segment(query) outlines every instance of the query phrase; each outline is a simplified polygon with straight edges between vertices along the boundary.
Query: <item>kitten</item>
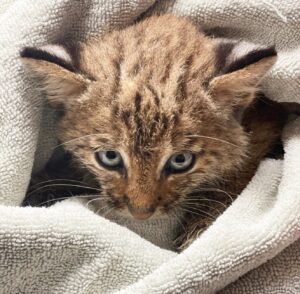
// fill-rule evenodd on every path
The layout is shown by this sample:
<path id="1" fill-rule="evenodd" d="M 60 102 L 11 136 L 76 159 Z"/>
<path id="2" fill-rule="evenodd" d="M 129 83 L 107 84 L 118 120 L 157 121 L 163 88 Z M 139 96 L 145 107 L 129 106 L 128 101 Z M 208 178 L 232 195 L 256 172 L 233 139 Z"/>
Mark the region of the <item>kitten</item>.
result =
<path id="1" fill-rule="evenodd" d="M 21 52 L 22 60 L 39 79 L 50 105 L 64 112 L 59 122 L 57 134 L 65 149 L 76 159 L 76 168 L 85 167 L 85 180 L 89 177 L 101 188 L 100 196 L 119 213 L 130 213 L 131 217 L 140 220 L 172 214 L 175 210 L 183 212 L 186 229 L 178 238 L 179 246 L 185 247 L 201 233 L 231 202 L 245 187 L 255 172 L 260 161 L 277 144 L 287 117 L 286 113 L 280 105 L 256 93 L 262 78 L 276 61 L 276 50 L 272 47 L 258 46 L 247 42 L 207 37 L 193 24 L 185 18 L 169 15 L 151 17 L 119 31 L 113 31 L 102 37 L 92 39 L 86 43 L 49 45 L 38 48 L 27 47 Z"/>

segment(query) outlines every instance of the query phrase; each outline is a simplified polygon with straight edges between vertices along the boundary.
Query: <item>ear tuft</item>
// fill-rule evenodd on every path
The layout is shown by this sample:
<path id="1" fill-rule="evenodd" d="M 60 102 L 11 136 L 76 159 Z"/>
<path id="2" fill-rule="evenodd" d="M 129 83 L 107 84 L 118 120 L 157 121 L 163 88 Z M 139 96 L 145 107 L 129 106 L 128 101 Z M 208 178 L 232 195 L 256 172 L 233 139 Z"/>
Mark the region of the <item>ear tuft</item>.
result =
<path id="1" fill-rule="evenodd" d="M 239 70 L 257 62 L 265 58 L 277 56 L 277 53 L 274 46 L 266 47 L 260 46 L 256 46 L 252 44 L 244 42 L 242 42 L 237 46 L 235 47 L 231 53 L 228 58 L 227 64 L 223 71 L 226 73 L 230 73 Z"/>
<path id="2" fill-rule="evenodd" d="M 66 49 L 66 48 L 61 45 L 55 45 L 57 44 L 52 45 L 48 45 L 37 48 L 33 47 L 26 47 L 21 50 L 20 55 L 23 58 L 29 58 L 37 60 L 41 60 L 56 64 L 70 71 L 75 72 L 75 68 L 74 68 L 71 55 L 70 55 Z"/>
<path id="3" fill-rule="evenodd" d="M 278 56 L 276 50 L 274 46 L 267 46 L 259 45 L 248 42 L 243 41 L 239 42 L 234 40 L 226 39 L 218 39 L 215 50 L 216 54 L 216 60 L 217 70 L 222 74 L 230 73 L 239 70 L 257 62 L 265 58 Z"/>

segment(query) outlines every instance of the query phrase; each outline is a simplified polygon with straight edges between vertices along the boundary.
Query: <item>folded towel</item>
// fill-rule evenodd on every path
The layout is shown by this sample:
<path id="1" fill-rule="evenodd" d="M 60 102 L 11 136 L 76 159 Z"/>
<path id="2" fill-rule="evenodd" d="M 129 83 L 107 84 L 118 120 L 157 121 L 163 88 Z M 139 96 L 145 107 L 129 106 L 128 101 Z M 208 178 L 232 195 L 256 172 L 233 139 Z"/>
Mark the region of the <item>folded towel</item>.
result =
<path id="1" fill-rule="evenodd" d="M 18 57 L 20 49 L 25 46 L 38 46 L 64 39 L 84 40 L 90 36 L 128 25 L 143 15 L 169 12 L 188 17 L 203 27 L 208 33 L 220 36 L 239 38 L 262 44 L 275 44 L 279 52 L 278 60 L 263 82 L 263 90 L 270 98 L 280 102 L 300 102 L 300 2 L 296 0 L 247 0 L 160 0 L 73 1 L 69 0 L 7 0 L 0 4 L 0 230 L 0 293 L 213 293 L 220 290 L 224 293 L 300 293 L 300 119 L 293 121 L 286 127 L 283 138 L 285 151 L 284 160 L 264 160 L 248 186 L 232 205 L 187 249 L 179 254 L 172 252 L 172 237 L 174 224 L 169 220 L 163 221 L 127 224 L 131 230 L 122 226 L 97 215 L 88 208 L 84 200 L 69 199 L 48 208 L 20 208 L 32 171 L 42 168 L 56 146 L 54 113 L 44 105 L 44 98 L 38 90 L 35 81 L 28 77 Z"/>

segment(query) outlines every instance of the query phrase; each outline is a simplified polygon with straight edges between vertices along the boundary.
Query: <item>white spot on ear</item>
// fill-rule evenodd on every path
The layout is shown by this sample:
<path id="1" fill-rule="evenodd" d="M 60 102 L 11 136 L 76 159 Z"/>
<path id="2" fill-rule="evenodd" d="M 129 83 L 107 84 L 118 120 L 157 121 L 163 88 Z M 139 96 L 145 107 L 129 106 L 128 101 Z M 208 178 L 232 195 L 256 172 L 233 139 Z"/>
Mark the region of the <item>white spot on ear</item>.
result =
<path id="1" fill-rule="evenodd" d="M 51 45 L 47 45 L 40 47 L 40 49 L 49 53 L 52 55 L 57 57 L 67 62 L 68 63 L 72 63 L 72 59 L 71 56 L 68 52 L 63 46 L 55 44 L 49 44 Z"/>
<path id="2" fill-rule="evenodd" d="M 265 48 L 265 46 L 263 46 L 255 44 L 248 42 L 243 41 L 238 43 L 237 43 L 228 57 L 226 62 L 226 66 L 227 66 L 232 63 L 236 60 L 238 60 L 242 58 L 248 54 L 253 51 L 258 51 Z"/>

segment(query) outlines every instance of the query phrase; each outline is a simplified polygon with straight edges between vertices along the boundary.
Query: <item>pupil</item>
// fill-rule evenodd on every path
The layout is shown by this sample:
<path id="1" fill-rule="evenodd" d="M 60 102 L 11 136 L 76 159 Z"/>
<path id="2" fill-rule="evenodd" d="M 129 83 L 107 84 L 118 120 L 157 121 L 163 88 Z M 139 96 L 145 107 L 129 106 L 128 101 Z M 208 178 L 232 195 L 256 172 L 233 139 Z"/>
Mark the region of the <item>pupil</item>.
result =
<path id="1" fill-rule="evenodd" d="M 106 154 L 107 158 L 112 160 L 116 158 L 117 156 L 116 157 L 116 152 L 112 151 L 107 151 Z"/>
<path id="2" fill-rule="evenodd" d="M 179 155 L 177 155 L 175 159 L 176 163 L 181 163 L 185 162 L 185 156 L 181 154 Z"/>

